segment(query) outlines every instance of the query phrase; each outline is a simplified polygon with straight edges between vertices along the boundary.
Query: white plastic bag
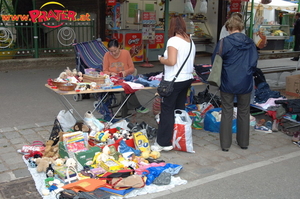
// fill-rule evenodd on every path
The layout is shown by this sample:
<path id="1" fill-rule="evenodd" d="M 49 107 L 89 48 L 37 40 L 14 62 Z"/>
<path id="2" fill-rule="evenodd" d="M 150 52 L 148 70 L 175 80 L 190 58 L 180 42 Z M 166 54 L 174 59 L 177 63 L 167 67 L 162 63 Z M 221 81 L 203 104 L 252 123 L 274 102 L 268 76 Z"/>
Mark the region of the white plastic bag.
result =
<path id="1" fill-rule="evenodd" d="M 194 13 L 194 9 L 192 4 L 190 0 L 185 0 L 185 8 L 184 9 L 185 13 Z"/>
<path id="2" fill-rule="evenodd" d="M 73 115 L 73 109 L 69 109 L 68 111 L 62 110 L 61 110 L 57 116 L 57 118 L 64 132 L 66 132 L 70 130 L 76 123 L 76 120 Z"/>
<path id="3" fill-rule="evenodd" d="M 191 128 L 192 122 L 192 121 L 188 114 L 185 110 L 178 110 L 178 109 L 174 111 L 175 119 L 173 137 L 172 143 L 174 150 L 189 152 L 194 153 L 196 152 L 193 149 L 192 130 L 192 126 Z"/>
<path id="4" fill-rule="evenodd" d="M 207 1 L 205 0 L 200 0 L 200 3 L 198 0 L 197 3 L 196 7 L 200 8 L 198 9 L 200 14 L 206 14 L 207 12 Z"/>

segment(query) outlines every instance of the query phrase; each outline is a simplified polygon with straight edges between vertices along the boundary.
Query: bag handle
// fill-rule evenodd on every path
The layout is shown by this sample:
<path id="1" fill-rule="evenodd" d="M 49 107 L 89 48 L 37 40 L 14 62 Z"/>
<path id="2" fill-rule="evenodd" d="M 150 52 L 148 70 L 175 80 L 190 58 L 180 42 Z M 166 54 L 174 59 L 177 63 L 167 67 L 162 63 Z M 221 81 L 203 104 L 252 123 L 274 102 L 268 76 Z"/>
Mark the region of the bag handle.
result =
<path id="1" fill-rule="evenodd" d="M 192 40 L 190 37 L 190 48 L 189 53 L 186 58 L 181 67 L 180 68 L 172 81 L 173 82 L 174 82 L 181 71 L 186 62 L 190 55 L 192 47 Z M 164 78 L 164 74 L 162 77 L 162 81 Z"/>
<path id="2" fill-rule="evenodd" d="M 220 41 L 219 52 L 218 50 L 217 54 L 222 57 L 221 54 L 222 56 L 223 43 L 223 39 L 224 39 L 223 37 Z"/>

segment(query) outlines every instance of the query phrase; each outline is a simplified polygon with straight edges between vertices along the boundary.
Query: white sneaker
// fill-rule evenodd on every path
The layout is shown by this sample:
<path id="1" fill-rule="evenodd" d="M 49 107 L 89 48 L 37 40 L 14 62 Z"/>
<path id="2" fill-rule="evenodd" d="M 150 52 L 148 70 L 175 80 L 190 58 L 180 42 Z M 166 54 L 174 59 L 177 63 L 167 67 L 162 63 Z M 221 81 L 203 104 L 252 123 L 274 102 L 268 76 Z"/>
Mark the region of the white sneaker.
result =
<path id="1" fill-rule="evenodd" d="M 169 151 L 173 149 L 173 146 L 161 146 L 156 143 L 155 144 L 151 146 L 151 150 L 154 151 L 160 151 L 158 152 L 163 151 Z"/>

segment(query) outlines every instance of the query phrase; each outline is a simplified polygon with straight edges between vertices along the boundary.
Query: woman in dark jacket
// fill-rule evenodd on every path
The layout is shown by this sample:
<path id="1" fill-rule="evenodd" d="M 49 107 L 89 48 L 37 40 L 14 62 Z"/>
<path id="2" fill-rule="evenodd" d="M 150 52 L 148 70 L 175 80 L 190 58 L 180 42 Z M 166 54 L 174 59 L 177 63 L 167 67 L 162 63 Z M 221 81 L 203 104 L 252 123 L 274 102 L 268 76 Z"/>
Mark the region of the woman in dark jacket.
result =
<path id="1" fill-rule="evenodd" d="M 237 132 L 236 139 L 239 146 L 243 149 L 247 149 L 249 144 L 250 101 L 252 89 L 253 89 L 253 74 L 257 66 L 258 54 L 255 43 L 251 39 L 241 32 L 244 28 L 243 21 L 234 17 L 228 19 L 225 25 L 226 29 L 229 31 L 230 35 L 219 41 L 213 54 L 212 59 L 212 64 L 216 54 L 219 50 L 220 43 L 223 42 L 221 55 L 223 59 L 223 66 L 222 70 L 220 91 L 222 106 L 220 133 L 220 143 L 223 151 L 228 151 L 232 142 L 232 125 L 234 102 L 234 97 L 237 96 Z"/>

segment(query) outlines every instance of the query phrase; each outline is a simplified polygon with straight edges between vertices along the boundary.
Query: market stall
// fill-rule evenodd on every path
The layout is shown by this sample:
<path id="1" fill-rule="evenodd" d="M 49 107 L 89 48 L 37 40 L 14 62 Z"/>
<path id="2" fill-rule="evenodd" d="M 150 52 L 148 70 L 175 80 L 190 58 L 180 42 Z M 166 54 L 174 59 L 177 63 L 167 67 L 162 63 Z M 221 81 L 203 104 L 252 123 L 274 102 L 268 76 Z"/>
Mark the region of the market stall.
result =
<path id="1" fill-rule="evenodd" d="M 291 32 L 289 24 L 285 25 L 282 24 L 282 20 L 276 15 L 276 11 L 282 11 L 286 12 L 287 10 L 294 11 L 298 8 L 298 4 L 284 1 L 280 0 L 274 0 L 270 3 L 261 3 L 264 1 L 258 0 L 252 0 L 254 1 L 248 4 L 248 8 L 254 16 L 254 22 L 252 27 L 249 23 L 250 32 L 251 36 L 258 47 L 262 50 L 273 50 L 271 51 L 277 50 L 282 51 L 285 47 L 285 41 L 291 38 L 290 32 Z M 251 10 L 251 5 L 253 5 L 253 10 Z"/>

